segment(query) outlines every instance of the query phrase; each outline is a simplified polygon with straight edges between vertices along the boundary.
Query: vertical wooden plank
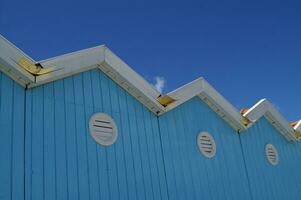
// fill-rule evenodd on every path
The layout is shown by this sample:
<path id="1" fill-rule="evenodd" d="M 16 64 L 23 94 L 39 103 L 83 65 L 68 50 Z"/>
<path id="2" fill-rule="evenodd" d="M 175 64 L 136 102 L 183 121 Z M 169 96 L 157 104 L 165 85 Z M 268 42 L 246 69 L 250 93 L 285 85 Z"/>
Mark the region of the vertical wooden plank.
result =
<path id="1" fill-rule="evenodd" d="M 88 125 L 89 120 L 93 113 L 93 97 L 91 83 L 91 77 L 90 72 L 87 72 L 83 73 L 83 85 L 84 97 L 85 121 L 84 119 L 85 125 L 85 132 L 86 136 L 87 146 L 89 173 L 90 196 L 90 199 L 100 199 L 99 184 L 98 172 L 97 163 L 98 165 L 97 158 L 96 143 L 90 135 L 89 130 L 89 123 Z"/>
<path id="2" fill-rule="evenodd" d="M 191 149 L 195 144 L 196 141 L 193 141 L 194 138 L 192 133 L 192 138 L 186 135 L 188 131 L 187 129 L 189 129 L 189 125 L 186 127 L 184 124 L 185 116 L 184 111 L 185 113 L 185 109 L 177 109 L 173 114 L 174 123 L 178 126 L 173 128 L 177 128 L 178 133 L 177 135 L 179 144 L 178 145 L 181 149 L 180 148 L 180 153 L 182 161 L 183 166 L 185 183 L 187 184 L 185 189 L 187 190 L 187 198 L 190 199 L 196 199 L 196 195 L 197 191 L 195 184 L 195 179 L 192 174 L 192 171 L 191 166 L 194 164 L 191 164 L 190 155 L 192 154 Z"/>
<path id="3" fill-rule="evenodd" d="M 44 197 L 44 165 L 43 161 L 44 153 L 43 141 L 44 141 L 43 125 L 42 120 L 43 122 L 43 87 L 38 87 L 33 91 L 32 118 L 33 119 L 32 126 L 32 169 L 31 167 L 32 173 L 32 186 L 31 191 L 33 200 L 38 199 L 43 199 Z"/>
<path id="4" fill-rule="evenodd" d="M 0 139 L 0 173 L 1 177 L 0 182 L 0 196 L 4 199 L 11 199 L 12 195 L 12 182 L 11 178 L 12 170 L 12 149 L 13 145 L 12 143 L 13 127 L 12 123 L 13 115 L 12 105 L 13 99 L 13 81 L 5 75 L 2 75 L 1 82 L 1 93 L 0 100 L 1 104 L 0 117 L 0 126 L 1 130 Z"/>
<path id="5" fill-rule="evenodd" d="M 151 117 L 151 113 L 143 107 L 142 108 L 142 113 L 143 111 L 142 117 L 144 120 L 145 127 L 143 133 L 144 131 L 144 136 L 146 140 L 147 148 L 149 156 L 149 160 L 150 172 L 151 179 L 153 191 L 153 198 L 156 199 L 162 199 L 162 193 L 161 195 L 159 176 L 158 170 L 157 159 L 155 153 L 154 143 L 157 142 L 161 142 L 158 140 L 156 141 L 154 138 L 152 131 Z"/>
<path id="6" fill-rule="evenodd" d="M 162 144 L 163 160 L 164 158 L 165 170 L 166 174 L 168 191 L 169 197 L 171 199 L 177 199 L 179 196 L 179 191 L 176 180 L 176 173 L 174 168 L 175 162 L 172 158 L 172 149 L 169 137 L 169 133 L 167 120 L 170 114 L 171 113 L 167 113 L 159 118 L 159 127 L 161 136 Z"/>
<path id="7" fill-rule="evenodd" d="M 115 121 L 118 128 L 118 138 L 115 144 L 114 145 L 116 156 L 116 162 L 118 181 L 119 191 L 119 195 L 121 199 L 128 199 L 127 179 L 128 175 L 126 174 L 125 159 L 124 161 L 123 136 L 122 138 L 123 132 L 123 125 L 122 120 L 120 117 L 119 103 L 117 85 L 115 82 L 110 81 L 109 88 L 110 86 L 110 95 L 112 112 L 112 116 Z"/>
<path id="8" fill-rule="evenodd" d="M 146 189 L 144 181 L 145 182 L 143 175 L 141 159 L 140 150 L 140 146 L 138 136 L 137 123 L 136 119 L 134 101 L 132 96 L 127 95 L 127 99 L 128 113 L 129 122 L 131 138 L 131 143 L 133 148 L 134 162 L 136 178 L 136 182 L 137 196 L 139 200 L 141 199 L 145 199 L 145 191 Z"/>
<path id="9" fill-rule="evenodd" d="M 101 199 L 109 199 L 110 197 L 110 191 L 109 186 L 110 188 L 109 179 L 108 169 L 107 160 L 107 156 L 106 149 L 102 147 L 98 147 L 97 150 L 98 161 L 99 177 L 99 189 L 101 192 Z M 103 93 L 102 85 L 102 81 L 103 77 L 101 73 L 99 71 L 96 78 L 95 76 L 95 80 L 97 81 L 96 88 L 98 92 L 94 93 L 97 94 L 94 96 L 95 100 L 94 101 L 94 106 L 95 104 L 97 111 L 99 108 L 99 111 L 104 112 L 103 98 L 106 98 L 107 94 Z M 100 98 L 101 99 L 96 99 L 96 97 Z"/>
<path id="10" fill-rule="evenodd" d="M 210 187 L 207 181 L 204 180 L 208 179 L 208 173 L 205 164 L 202 162 L 206 161 L 204 159 L 200 153 L 198 148 L 196 144 L 196 141 L 197 135 L 200 130 L 200 128 L 196 129 L 192 126 L 191 125 L 191 113 L 193 113 L 195 108 L 192 104 L 186 104 L 184 109 L 182 110 L 183 120 L 183 124 L 185 124 L 185 130 L 186 130 L 184 134 L 187 135 L 187 132 L 192 133 L 192 137 L 190 137 L 190 141 L 189 144 L 194 147 L 192 151 L 188 153 L 191 168 L 192 172 L 192 177 L 194 182 L 196 186 L 195 195 L 197 199 L 202 199 L 200 198 L 208 199 L 212 199 L 212 196 L 210 191 Z M 197 165 L 196 162 L 200 164 Z M 201 191 L 203 192 L 198 192 Z"/>
<path id="11" fill-rule="evenodd" d="M 203 157 L 201 157 L 203 160 L 204 165 L 205 163 L 206 170 L 208 174 L 207 178 L 210 185 L 209 189 L 211 190 L 210 193 L 213 199 L 222 199 L 225 197 L 225 193 L 221 178 L 222 177 L 220 169 L 220 166 L 218 165 L 218 161 L 220 158 L 219 152 L 218 150 L 216 155 L 213 159 L 209 160 Z M 217 148 L 220 147 L 219 142 L 220 144 L 219 138 L 216 133 L 212 130 L 212 125 L 210 126 L 212 118 L 207 114 L 211 115 L 213 113 L 207 105 L 200 101 L 196 101 L 195 102 L 196 98 L 189 101 L 196 106 L 194 108 L 196 111 L 196 113 L 193 113 L 193 116 L 191 116 L 193 125 L 195 126 L 195 130 L 204 130 L 209 132 L 214 136 L 216 144 L 217 144 Z M 207 180 L 202 180 L 205 181 Z"/>
<path id="12" fill-rule="evenodd" d="M 75 200 L 79 199 L 79 195 L 78 172 L 78 160 L 77 158 L 78 154 L 76 133 L 75 116 L 74 92 L 73 80 L 72 76 L 65 79 L 64 78 L 64 83 L 65 105 L 65 110 L 66 132 L 66 142 L 67 162 L 68 160 L 67 166 L 67 170 L 69 199 Z"/>
<path id="13" fill-rule="evenodd" d="M 78 163 L 79 195 L 79 199 L 90 199 L 90 189 L 88 164 L 88 160 L 86 143 L 86 139 L 85 116 L 84 104 L 83 95 L 83 89 L 82 74 L 80 74 L 73 77 L 74 90 L 75 102 L 75 107 L 76 129 L 76 134 L 78 150 Z"/>
<path id="14" fill-rule="evenodd" d="M 125 159 L 125 172 L 127 175 L 127 183 L 128 199 L 133 199 L 133 200 L 137 199 L 136 178 L 134 162 L 131 139 L 128 114 L 126 96 L 127 94 L 123 90 L 119 88 L 118 92 L 119 102 L 120 115 L 121 121 L 120 119 L 121 126 L 121 130 L 119 130 L 122 134 L 118 137 L 121 137 L 123 142 L 123 147 Z"/>
<path id="15" fill-rule="evenodd" d="M 183 172 L 183 165 L 181 157 L 181 153 L 178 141 L 178 136 L 179 132 L 176 128 L 173 120 L 174 115 L 171 112 L 168 118 L 166 118 L 168 132 L 167 132 L 171 146 L 171 159 L 172 159 L 174 163 L 175 177 L 176 184 L 178 192 L 178 196 L 177 198 L 183 199 L 187 199 L 187 192 L 186 185 Z"/>
<path id="16" fill-rule="evenodd" d="M 31 190 L 32 186 L 31 182 L 32 169 L 31 171 L 32 165 L 32 116 L 33 108 L 32 103 L 33 105 L 32 96 L 32 90 L 27 90 L 26 93 L 26 117 L 25 121 L 26 125 L 25 130 L 25 199 L 31 199 L 32 193 L 31 195 Z"/>
<path id="17" fill-rule="evenodd" d="M 143 177 L 146 190 L 145 191 L 145 195 L 146 199 L 153 199 L 153 189 L 151 177 L 149 160 L 149 156 L 145 134 L 144 120 L 142 110 L 142 105 L 136 102 L 135 103 L 135 109 L 137 128 L 137 134 L 139 147 L 139 151 L 141 159 Z"/>
<path id="18" fill-rule="evenodd" d="M 13 112 L 14 114 L 12 122 L 13 124 L 13 137 L 12 142 L 13 140 L 12 159 L 12 199 L 15 200 L 20 199 L 24 199 L 24 122 L 24 115 L 25 91 L 21 86 L 14 82 L 14 98 L 12 102 L 13 104 Z"/>
<path id="19" fill-rule="evenodd" d="M 108 174 L 109 188 L 109 198 L 114 199 L 119 199 L 119 193 L 118 188 L 119 188 L 118 184 L 118 180 L 116 164 L 116 158 L 115 149 L 114 145 L 109 147 L 105 148 L 106 156 L 107 169 L 106 173 Z M 110 94 L 109 81 L 107 77 L 102 74 L 100 74 L 101 88 L 103 96 L 104 95 L 102 100 L 103 104 L 103 108 L 104 112 L 110 115 L 112 114 L 112 109 L 110 100 Z"/>
<path id="20" fill-rule="evenodd" d="M 161 194 L 161 199 L 169 199 L 169 197 L 167 185 L 167 181 L 165 168 L 165 164 L 163 156 L 163 151 L 161 139 L 161 134 L 159 128 L 159 123 L 158 118 L 151 113 L 150 112 L 151 117 L 152 133 L 154 140 L 155 155 L 158 168 L 159 183 Z"/>
<path id="21" fill-rule="evenodd" d="M 63 199 L 68 199 L 68 182 L 67 171 L 68 165 L 67 167 L 68 160 L 66 154 L 66 138 L 65 113 L 64 90 L 63 80 L 59 80 L 59 81 L 54 82 L 54 91 L 55 103 L 54 107 L 55 111 L 55 127 L 56 149 L 56 155 L 57 183 L 56 181 L 57 189 L 57 198 L 58 200 Z"/>
<path id="22" fill-rule="evenodd" d="M 45 200 L 49 200 L 56 199 L 57 194 L 56 181 L 57 177 L 56 170 L 57 172 L 56 163 L 56 142 L 55 131 L 54 127 L 55 127 L 54 98 L 54 88 L 53 83 L 51 83 L 44 86 L 44 122 L 43 120 L 44 126 L 44 170 L 48 173 L 44 173 L 44 176 Z"/>

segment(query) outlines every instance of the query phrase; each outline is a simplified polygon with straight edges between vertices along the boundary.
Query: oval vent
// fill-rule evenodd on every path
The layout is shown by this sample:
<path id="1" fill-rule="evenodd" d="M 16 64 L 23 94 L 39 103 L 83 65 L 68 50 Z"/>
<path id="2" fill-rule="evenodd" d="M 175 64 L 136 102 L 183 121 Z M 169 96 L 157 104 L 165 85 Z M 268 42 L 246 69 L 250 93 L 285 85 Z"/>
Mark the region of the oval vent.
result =
<path id="1" fill-rule="evenodd" d="M 275 145 L 269 144 L 267 144 L 265 149 L 266 153 L 267 160 L 268 160 L 271 165 L 276 166 L 279 162 L 279 157 L 277 149 L 273 146 Z"/>
<path id="2" fill-rule="evenodd" d="M 114 144 L 117 138 L 118 134 L 117 126 L 112 118 L 106 114 L 102 113 L 96 113 L 90 118 L 89 125 L 90 132 L 92 136 L 97 143 L 102 145 L 107 146 Z"/>
<path id="3" fill-rule="evenodd" d="M 200 152 L 207 158 L 213 158 L 215 156 L 216 152 L 216 144 L 213 137 L 207 132 L 200 132 L 197 138 L 197 142 Z"/>

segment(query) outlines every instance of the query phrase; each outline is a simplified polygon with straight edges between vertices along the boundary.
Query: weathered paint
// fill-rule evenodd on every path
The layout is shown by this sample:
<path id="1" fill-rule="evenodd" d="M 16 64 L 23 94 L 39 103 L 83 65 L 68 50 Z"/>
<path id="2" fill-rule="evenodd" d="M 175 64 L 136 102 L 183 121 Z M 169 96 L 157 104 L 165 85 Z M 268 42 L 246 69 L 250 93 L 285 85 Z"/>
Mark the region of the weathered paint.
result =
<path id="1" fill-rule="evenodd" d="M 24 199 L 24 103 L 25 91 L 20 85 L 4 74 L 0 72 L 0 200 L 20 200 Z"/>
<path id="2" fill-rule="evenodd" d="M 92 199 L 168 199 L 167 192 L 157 117 L 115 83 L 98 70 L 93 70 L 32 89 L 28 90 L 27 96 L 26 147 L 26 199 L 58 199 Z M 94 112 L 104 112 L 112 116 L 115 120 L 120 133 L 115 145 L 106 148 L 95 143 L 88 130 L 88 121 Z"/>
<path id="3" fill-rule="evenodd" d="M 240 146 L 240 142 L 236 132 L 220 117 L 214 112 L 199 98 L 196 97 L 159 118 L 163 152 L 166 169 L 168 188 L 170 199 L 251 199 L 242 153 Z M 206 131 L 212 134 L 215 140 L 217 147 L 217 152 L 215 157 L 210 160 L 201 155 L 197 145 L 197 136 L 200 131 Z"/>
<path id="4" fill-rule="evenodd" d="M 298 144 L 292 144 L 287 142 L 284 138 L 265 118 L 261 118 L 258 122 L 251 127 L 247 132 L 240 135 L 245 161 L 246 161 L 247 171 L 251 188 L 252 195 L 254 199 L 301 199 L 301 176 L 300 172 L 301 166 L 301 158 L 300 160 L 301 146 Z M 265 145 L 269 143 L 273 144 L 277 148 L 279 156 L 279 164 L 276 166 L 272 166 L 268 161 L 265 154 Z"/>

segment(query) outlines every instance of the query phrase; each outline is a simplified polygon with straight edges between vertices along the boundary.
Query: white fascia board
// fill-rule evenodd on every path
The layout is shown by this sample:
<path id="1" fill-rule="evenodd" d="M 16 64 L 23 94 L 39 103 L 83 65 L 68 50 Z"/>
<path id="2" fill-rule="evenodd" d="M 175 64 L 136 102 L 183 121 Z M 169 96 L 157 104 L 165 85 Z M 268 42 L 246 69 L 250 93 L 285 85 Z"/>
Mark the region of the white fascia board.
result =
<path id="1" fill-rule="evenodd" d="M 54 71 L 48 74 L 42 75 L 36 77 L 36 82 L 29 85 L 29 87 L 34 87 L 83 72 L 97 68 L 98 68 L 118 84 L 125 89 L 142 103 L 153 112 L 157 114 L 164 112 L 164 107 L 158 103 L 157 98 L 161 94 L 147 82 L 118 57 L 114 54 L 106 47 L 104 45 L 100 46 L 75 52 L 68 54 L 52 58 L 39 62 L 44 68 L 53 67 Z"/>
<path id="2" fill-rule="evenodd" d="M 27 86 L 26 85 L 35 81 L 35 77 L 29 73 L 17 64 L 20 59 L 20 58 L 24 57 L 31 61 L 35 64 L 35 61 L 11 43 L 2 36 L 0 34 L 0 70 L 12 78 L 23 86 Z"/>
<path id="3" fill-rule="evenodd" d="M 155 99 L 157 99 L 161 94 L 150 84 L 142 77 L 138 74 L 130 67 L 116 55 L 109 49 L 107 47 L 105 50 L 105 64 L 111 67 L 111 69 L 121 76 L 122 76 L 126 79 L 134 86 L 145 93 L 149 96 Z"/>
<path id="4" fill-rule="evenodd" d="M 254 123 L 262 117 L 264 116 L 287 140 L 291 142 L 295 142 L 296 141 L 296 137 L 294 135 L 294 131 L 293 127 L 290 126 L 289 123 L 275 107 L 266 99 L 262 99 L 244 114 L 243 116 L 247 118 L 253 123 Z"/>
<path id="5" fill-rule="evenodd" d="M 171 110 L 187 101 L 196 96 L 200 97 L 207 104 L 217 113 L 232 126 L 235 130 L 240 131 L 245 130 L 245 126 L 242 123 L 242 117 L 239 113 L 237 109 L 231 104 L 219 93 L 203 78 L 200 78 L 174 91 L 167 94 L 170 97 L 176 101 L 166 107 L 166 112 Z"/>
<path id="6" fill-rule="evenodd" d="M 225 120 L 229 122 L 232 127 L 236 127 L 236 130 L 240 132 L 244 131 L 246 128 L 242 122 L 243 118 L 240 114 L 238 110 L 227 100 L 206 81 L 204 79 L 204 88 L 205 86 L 204 92 L 200 94 L 201 96 L 207 98 L 212 104 L 217 106 L 216 110 Z"/>
<path id="7" fill-rule="evenodd" d="M 167 112 L 184 103 L 194 97 L 198 95 L 202 92 L 204 91 L 204 79 L 201 77 L 175 90 L 166 94 L 168 96 L 175 100 L 173 103 L 169 104 L 166 108 L 166 112 Z"/>
<path id="8" fill-rule="evenodd" d="M 150 84 L 143 78 L 138 74 L 110 50 L 107 47 L 105 50 L 105 56 L 104 61 L 99 68 L 112 79 L 132 95 L 153 112 L 158 115 L 164 112 L 165 108 L 156 100 L 161 94 Z"/>
<path id="9" fill-rule="evenodd" d="M 97 68 L 104 62 L 105 53 L 105 46 L 98 46 L 96 47 L 82 50 L 67 54 L 59 56 L 38 62 L 45 68 L 51 67 L 55 70 L 50 73 L 42 75 L 36 77 L 36 82 L 29 85 L 28 88 L 34 87 L 67 77 L 86 71 Z"/>

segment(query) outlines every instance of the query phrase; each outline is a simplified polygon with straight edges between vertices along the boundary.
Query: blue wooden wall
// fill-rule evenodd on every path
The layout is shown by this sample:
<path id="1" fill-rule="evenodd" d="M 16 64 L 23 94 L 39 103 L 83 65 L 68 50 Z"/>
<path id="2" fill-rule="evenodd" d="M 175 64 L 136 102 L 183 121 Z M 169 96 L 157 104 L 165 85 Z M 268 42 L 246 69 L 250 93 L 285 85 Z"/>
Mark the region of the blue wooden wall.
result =
<path id="1" fill-rule="evenodd" d="M 24 89 L 11 79 L 7 76 L 0 72 L 0 200 L 20 200 L 24 199 L 24 101 L 25 93 Z"/>
<path id="2" fill-rule="evenodd" d="M 100 70 L 93 70 L 29 90 L 27 94 L 26 143 L 26 192 L 26 200 L 44 200 L 88 199 L 92 200 L 107 199 L 128 199 L 132 200 L 153 199 L 168 199 L 167 189 L 162 154 L 157 117 L 149 111 L 140 103 L 103 74 Z M 106 148 L 95 143 L 88 130 L 88 122 L 91 115 L 96 112 L 105 112 L 112 116 L 115 120 L 119 130 L 119 136 L 117 142 L 112 146 Z"/>
<path id="3" fill-rule="evenodd" d="M 35 88 L 26 90 L 0 72 L 0 200 L 25 200 L 96 199 L 197 199 L 301 199 L 301 167 L 300 156 L 301 148 L 299 144 L 289 144 L 264 117 L 244 133 L 239 135 L 200 99 L 196 97 L 158 118 L 135 99 L 99 70 L 93 70 Z M 94 112 L 106 112 L 115 119 L 119 132 L 119 137 L 114 145 L 106 148 L 95 143 L 88 130 L 88 121 Z M 200 131 L 206 131 L 212 134 L 217 146 L 217 155 L 212 159 L 206 159 L 199 151 L 196 143 L 197 135 Z M 280 158 L 279 165 L 274 167 L 269 164 L 265 156 L 265 146 L 269 142 L 278 149 Z"/>
<path id="4" fill-rule="evenodd" d="M 240 135 L 241 140 L 249 178 L 253 199 L 277 199 L 281 200 L 286 199 L 301 199 L 301 175 L 300 171 L 301 167 L 301 148 L 300 144 L 289 144 L 284 138 L 265 118 L 262 118 L 246 132 Z M 269 143 L 273 144 L 277 149 L 279 156 L 279 164 L 276 166 L 272 166 L 268 161 L 265 155 L 265 145 Z"/>
<path id="5" fill-rule="evenodd" d="M 199 98 L 196 97 L 159 118 L 162 141 L 163 153 L 170 199 L 251 199 L 249 189 L 239 138 L 236 132 L 214 112 Z M 200 131 L 206 131 L 212 134 L 215 140 L 217 147 L 217 151 L 216 156 L 212 159 L 205 158 L 200 152 L 197 145 L 197 136 Z"/>

